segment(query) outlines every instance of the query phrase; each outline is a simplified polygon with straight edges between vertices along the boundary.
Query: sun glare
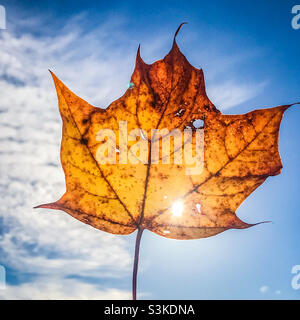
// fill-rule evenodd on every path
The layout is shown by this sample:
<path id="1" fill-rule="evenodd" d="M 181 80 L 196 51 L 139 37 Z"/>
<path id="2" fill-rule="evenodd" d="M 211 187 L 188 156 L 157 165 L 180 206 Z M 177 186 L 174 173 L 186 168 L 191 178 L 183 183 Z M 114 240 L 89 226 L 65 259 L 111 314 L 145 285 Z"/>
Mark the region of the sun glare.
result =
<path id="1" fill-rule="evenodd" d="M 177 201 L 173 203 L 172 208 L 172 212 L 173 216 L 179 217 L 181 216 L 184 209 L 184 206 L 182 202 L 181 201 Z"/>

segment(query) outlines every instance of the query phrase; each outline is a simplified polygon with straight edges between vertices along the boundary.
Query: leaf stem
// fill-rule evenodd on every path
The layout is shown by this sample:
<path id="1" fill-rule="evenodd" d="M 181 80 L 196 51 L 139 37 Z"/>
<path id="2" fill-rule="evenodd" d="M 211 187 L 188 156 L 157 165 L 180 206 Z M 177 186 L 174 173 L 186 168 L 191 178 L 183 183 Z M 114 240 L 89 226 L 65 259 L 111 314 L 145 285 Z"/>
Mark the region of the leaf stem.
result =
<path id="1" fill-rule="evenodd" d="M 139 228 L 136 236 L 135 249 L 134 262 L 132 280 L 132 294 L 133 300 L 136 300 L 137 284 L 138 263 L 139 261 L 139 253 L 140 245 L 142 234 L 144 230 L 143 228 Z"/>

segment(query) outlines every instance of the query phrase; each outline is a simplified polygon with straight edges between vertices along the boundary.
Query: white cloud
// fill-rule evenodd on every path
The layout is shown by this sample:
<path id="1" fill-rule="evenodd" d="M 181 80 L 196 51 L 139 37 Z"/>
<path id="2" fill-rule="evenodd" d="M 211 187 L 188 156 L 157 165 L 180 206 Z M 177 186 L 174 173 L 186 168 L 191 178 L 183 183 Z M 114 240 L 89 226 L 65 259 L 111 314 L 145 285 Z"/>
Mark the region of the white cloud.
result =
<path id="1" fill-rule="evenodd" d="M 20 300 L 18 299 L 27 300 L 40 300 L 44 299 L 49 300 L 66 300 L 64 299 L 73 300 L 115 300 L 130 299 L 131 293 L 124 290 L 112 289 L 114 288 L 105 289 L 89 283 L 82 282 L 76 279 L 54 278 L 49 278 L 41 277 L 32 282 L 20 284 L 16 286 L 12 285 L 6 286 L 6 289 L 0 291 L 0 300 Z"/>
<path id="2" fill-rule="evenodd" d="M 78 280 L 66 280 L 66 276 L 71 275 L 95 277 L 123 277 L 128 275 L 132 261 L 131 256 L 126 239 L 105 233 L 83 224 L 64 213 L 50 210 L 32 210 L 34 205 L 57 200 L 65 191 L 64 178 L 59 159 L 61 124 L 58 112 L 56 94 L 48 69 L 55 70 L 75 92 L 99 106 L 107 105 L 111 98 L 117 98 L 126 87 L 133 63 L 129 63 L 130 56 L 126 45 L 113 50 L 114 42 L 107 41 L 108 25 L 104 24 L 84 34 L 71 21 L 58 36 L 35 37 L 29 34 L 18 35 L 12 31 L 0 32 L 0 140 L 1 174 L 0 192 L 1 196 L 0 213 L 1 232 L 0 237 L 0 263 L 21 273 L 32 273 L 38 276 L 38 282 L 31 282 L 16 286 L 8 286 L 3 295 L 8 298 L 30 296 L 31 290 L 33 298 L 46 297 L 52 298 L 59 297 L 58 287 L 62 287 L 61 297 L 79 297 L 73 294 L 72 286 L 79 287 L 90 297 L 125 297 L 127 294 L 111 289 L 100 291 L 95 289 L 90 285 Z M 58 274 L 60 278 L 53 282 L 52 277 Z M 111 28 L 116 27 L 115 23 L 111 20 Z"/>
<path id="3" fill-rule="evenodd" d="M 258 84 L 243 84 L 239 83 L 239 84 L 230 81 L 224 83 L 212 86 L 207 88 L 207 93 L 212 102 L 218 107 L 221 106 L 220 110 L 222 111 L 229 108 L 236 106 L 249 100 L 254 97 L 262 91 L 266 84 L 266 81 Z"/>
<path id="4" fill-rule="evenodd" d="M 261 286 L 263 287 L 259 287 L 261 288 L 259 289 L 261 293 L 267 293 L 265 292 L 269 291 L 269 287 L 267 286 Z"/>
<path id="5" fill-rule="evenodd" d="M 275 294 L 280 295 L 281 293 L 281 291 L 280 290 L 277 290 L 276 289 Z"/>

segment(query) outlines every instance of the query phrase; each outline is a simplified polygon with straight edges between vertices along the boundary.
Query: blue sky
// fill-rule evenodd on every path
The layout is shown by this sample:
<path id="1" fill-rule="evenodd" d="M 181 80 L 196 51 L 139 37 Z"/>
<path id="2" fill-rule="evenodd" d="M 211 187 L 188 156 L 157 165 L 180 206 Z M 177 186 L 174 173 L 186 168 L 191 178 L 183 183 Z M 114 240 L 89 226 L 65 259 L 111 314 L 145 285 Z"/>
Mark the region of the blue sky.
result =
<path id="1" fill-rule="evenodd" d="M 54 89 L 47 68 L 51 69 L 76 93 L 96 106 L 105 106 L 123 94 L 133 70 L 137 45 L 141 43 L 143 59 L 149 63 L 161 58 L 169 51 L 175 30 L 181 22 L 188 21 L 178 36 L 178 43 L 182 51 L 194 66 L 204 68 L 208 96 L 222 112 L 231 114 L 300 101 L 300 31 L 291 28 L 293 1 L 147 1 L 0 1 L 7 11 L 7 30 L 0 30 L 0 107 L 1 179 L 0 236 L 0 263 L 7 269 L 7 289 L 0 291 L 0 298 L 125 298 L 130 296 L 131 268 L 135 235 L 120 237 L 109 235 L 80 223 L 63 213 L 38 213 L 30 208 L 37 204 L 56 200 L 64 189 L 64 180 L 59 161 L 59 149 L 61 126 Z M 237 215 L 249 224 L 267 220 L 273 221 L 245 230 L 230 230 L 211 238 L 188 241 L 168 240 L 146 231 L 142 238 L 139 280 L 139 288 L 142 298 L 165 299 L 300 299 L 300 291 L 291 288 L 292 266 L 300 264 L 300 211 L 299 185 L 300 161 L 299 105 L 286 111 L 280 131 L 280 149 L 283 166 L 281 175 L 267 179 L 238 209 Z"/>

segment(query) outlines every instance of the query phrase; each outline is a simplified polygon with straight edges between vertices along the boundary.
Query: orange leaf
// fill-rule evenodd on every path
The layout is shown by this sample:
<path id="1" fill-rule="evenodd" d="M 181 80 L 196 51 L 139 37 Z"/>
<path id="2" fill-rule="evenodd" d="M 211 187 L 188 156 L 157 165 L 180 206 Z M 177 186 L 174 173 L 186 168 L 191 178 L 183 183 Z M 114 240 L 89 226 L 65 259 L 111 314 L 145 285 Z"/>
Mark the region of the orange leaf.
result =
<path id="1" fill-rule="evenodd" d="M 165 237 L 179 239 L 194 239 L 212 236 L 231 228 L 243 229 L 253 226 L 240 220 L 235 213 L 240 204 L 259 186 L 270 176 L 279 174 L 282 166 L 278 148 L 278 136 L 280 124 L 284 112 L 290 105 L 279 106 L 274 108 L 256 110 L 242 115 L 224 115 L 213 105 L 206 95 L 203 71 L 192 66 L 180 51 L 176 43 L 175 35 L 172 49 L 163 59 L 149 65 L 142 60 L 138 49 L 135 69 L 132 75 L 130 86 L 123 96 L 114 102 L 106 110 L 93 107 L 72 92 L 52 73 L 58 96 L 60 113 L 63 121 L 63 130 L 61 146 L 61 159 L 66 181 L 66 192 L 57 202 L 41 205 L 37 207 L 62 210 L 81 221 L 101 230 L 116 234 L 129 234 L 138 228 L 147 229 Z M 151 135 L 153 130 L 158 129 L 163 137 L 168 137 L 167 132 L 190 130 L 190 146 L 195 143 L 198 129 L 193 126 L 196 120 L 204 120 L 204 150 L 202 168 L 199 172 L 189 174 L 187 170 L 192 167 L 182 155 L 182 150 L 176 149 L 175 142 L 170 144 L 169 163 L 164 164 L 163 144 L 158 146 L 159 155 L 155 163 L 153 156 L 154 143 L 158 141 L 158 135 Z M 121 126 L 134 134 L 130 139 L 120 130 Z M 103 163 L 109 153 L 116 163 Z M 115 136 L 103 136 L 108 128 Z M 101 148 L 108 149 L 99 157 Z M 104 132 L 100 140 L 98 132 Z M 131 138 L 139 138 L 139 143 Z"/>
<path id="2" fill-rule="evenodd" d="M 284 105 L 273 108 L 256 110 L 242 115 L 223 115 L 212 103 L 206 95 L 203 71 L 192 66 L 177 47 L 176 36 L 182 25 L 176 31 L 171 51 L 161 60 L 149 65 L 142 60 L 138 49 L 135 68 L 128 89 L 122 97 L 115 101 L 106 109 L 100 109 L 92 106 L 74 94 L 52 73 L 59 101 L 59 108 L 63 123 L 61 150 L 61 160 L 66 182 L 66 192 L 58 201 L 37 207 L 62 210 L 79 220 L 101 230 L 116 234 L 129 234 L 138 229 L 136 241 L 133 275 L 133 299 L 136 299 L 136 284 L 140 241 L 143 230 L 147 229 L 167 238 L 182 239 L 194 239 L 212 236 L 229 229 L 243 229 L 253 226 L 240 220 L 236 215 L 236 210 L 245 199 L 270 176 L 279 174 L 282 166 L 278 148 L 279 129 L 283 114 L 292 105 Z"/>

